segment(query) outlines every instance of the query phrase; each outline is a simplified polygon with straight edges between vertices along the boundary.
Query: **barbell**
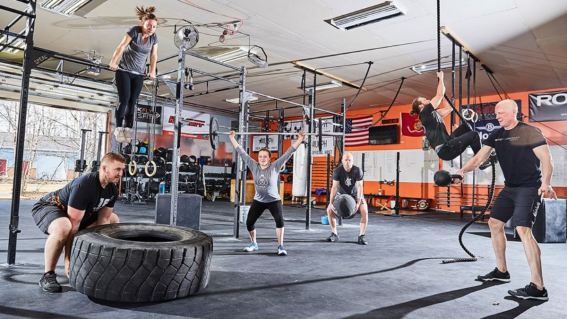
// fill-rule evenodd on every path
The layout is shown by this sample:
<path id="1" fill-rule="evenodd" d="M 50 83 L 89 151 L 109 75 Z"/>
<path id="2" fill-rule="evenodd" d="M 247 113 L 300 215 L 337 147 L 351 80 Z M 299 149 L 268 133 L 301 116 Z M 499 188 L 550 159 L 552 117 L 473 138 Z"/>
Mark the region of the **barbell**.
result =
<path id="1" fill-rule="evenodd" d="M 219 142 L 219 135 L 229 135 L 231 132 L 219 132 L 220 127 L 227 128 L 218 124 L 218 120 L 214 117 L 211 117 L 209 125 L 209 132 L 191 132 L 191 134 L 209 136 L 209 140 L 212 148 L 215 150 L 218 148 Z M 322 151 L 322 144 L 324 136 L 329 136 L 342 137 L 344 133 L 324 133 L 322 130 L 322 125 L 319 125 L 317 133 L 305 133 L 305 136 L 316 136 L 318 140 L 319 151 Z M 298 135 L 298 133 L 284 132 L 236 132 L 236 134 L 241 135 Z"/>

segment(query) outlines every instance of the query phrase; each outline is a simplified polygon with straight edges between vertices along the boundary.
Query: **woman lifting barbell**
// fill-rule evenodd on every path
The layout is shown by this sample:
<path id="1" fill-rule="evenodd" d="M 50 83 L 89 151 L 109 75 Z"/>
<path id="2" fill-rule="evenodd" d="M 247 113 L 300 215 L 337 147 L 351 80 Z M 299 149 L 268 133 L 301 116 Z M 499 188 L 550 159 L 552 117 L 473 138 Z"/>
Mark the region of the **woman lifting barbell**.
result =
<path id="1" fill-rule="evenodd" d="M 283 256 L 287 255 L 283 242 L 284 234 L 284 228 L 283 209 L 278 189 L 280 172 L 281 168 L 289 159 L 304 140 L 305 134 L 302 130 L 298 134 L 298 139 L 282 156 L 272 163 L 271 160 L 271 152 L 265 148 L 261 149 L 258 154 L 258 162 L 252 159 L 238 143 L 235 138 L 236 132 L 230 131 L 229 137 L 232 144 L 252 173 L 255 187 L 255 195 L 246 220 L 246 225 L 252 242 L 243 250 L 247 252 L 258 250 L 256 238 L 255 224 L 257 220 L 267 208 L 269 210 L 276 222 L 276 231 L 278 243 L 278 255 Z"/>
<path id="2" fill-rule="evenodd" d="M 445 99 L 445 93 L 444 76 L 443 72 L 437 72 L 438 82 L 436 94 L 430 101 L 423 97 L 419 97 L 414 100 L 412 104 L 412 113 L 417 114 L 423 126 L 426 137 L 431 146 L 442 160 L 448 161 L 452 160 L 464 152 L 469 145 L 476 155 L 481 148 L 481 141 L 477 132 L 471 130 L 467 123 L 463 122 L 460 126 L 449 135 L 447 132 L 443 118 L 452 112 L 452 107 Z M 482 171 L 491 165 L 492 161 L 496 161 L 495 153 L 479 167 Z M 445 107 L 440 108 L 441 101 Z"/>

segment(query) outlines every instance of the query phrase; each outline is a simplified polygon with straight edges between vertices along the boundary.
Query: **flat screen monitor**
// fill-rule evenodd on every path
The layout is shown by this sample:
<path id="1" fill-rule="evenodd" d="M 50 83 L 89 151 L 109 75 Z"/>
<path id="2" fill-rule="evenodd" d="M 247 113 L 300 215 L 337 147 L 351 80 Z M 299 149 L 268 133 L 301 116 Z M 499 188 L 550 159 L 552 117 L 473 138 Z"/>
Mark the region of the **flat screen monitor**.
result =
<path id="1" fill-rule="evenodd" d="M 369 130 L 369 144 L 372 145 L 395 144 L 399 143 L 398 125 L 396 124 L 394 125 L 386 125 L 371 127 Z"/>

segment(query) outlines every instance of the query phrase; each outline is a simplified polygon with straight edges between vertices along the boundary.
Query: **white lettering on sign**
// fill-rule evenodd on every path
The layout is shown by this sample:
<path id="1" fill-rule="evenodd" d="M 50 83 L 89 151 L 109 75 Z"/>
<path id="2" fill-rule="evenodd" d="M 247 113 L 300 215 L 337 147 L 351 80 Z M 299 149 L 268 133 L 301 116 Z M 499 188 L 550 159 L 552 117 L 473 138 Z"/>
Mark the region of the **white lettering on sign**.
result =
<path id="1" fill-rule="evenodd" d="M 556 93 L 558 94 L 550 95 L 540 95 L 536 96 L 536 105 L 538 106 L 542 106 L 542 104 L 550 106 L 556 105 L 567 104 L 567 93 Z"/>

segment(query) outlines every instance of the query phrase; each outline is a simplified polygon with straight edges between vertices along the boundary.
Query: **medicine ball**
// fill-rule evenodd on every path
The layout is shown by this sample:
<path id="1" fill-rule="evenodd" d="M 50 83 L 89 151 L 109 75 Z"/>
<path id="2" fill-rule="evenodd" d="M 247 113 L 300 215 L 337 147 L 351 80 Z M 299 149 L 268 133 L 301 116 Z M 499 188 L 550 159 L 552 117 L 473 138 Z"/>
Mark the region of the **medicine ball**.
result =
<path id="1" fill-rule="evenodd" d="M 132 146 L 131 144 L 127 144 L 123 149 L 124 154 L 125 153 L 129 153 L 128 154 L 132 153 Z"/>
<path id="2" fill-rule="evenodd" d="M 193 155 L 192 155 L 190 156 L 189 157 L 189 163 L 194 164 L 197 162 L 197 158 Z"/>
<path id="3" fill-rule="evenodd" d="M 166 151 L 166 160 L 167 162 L 171 162 L 173 157 L 173 149 L 171 148 Z"/>
<path id="4" fill-rule="evenodd" d="M 155 155 L 165 158 L 167 151 L 165 148 L 161 147 L 160 147 L 154 151 Z"/>
<path id="5" fill-rule="evenodd" d="M 356 204 L 355 200 L 352 196 L 343 194 L 336 194 L 333 204 L 338 215 L 341 217 L 346 219 L 354 217 L 356 213 L 355 208 L 356 208 Z"/>
<path id="6" fill-rule="evenodd" d="M 157 178 L 161 178 L 165 176 L 166 175 L 166 171 L 164 167 L 163 166 L 159 166 L 156 168 L 156 172 L 153 177 Z"/>
<path id="7" fill-rule="evenodd" d="M 189 156 L 187 155 L 183 155 L 180 157 L 180 161 L 184 163 L 189 163 Z"/>

